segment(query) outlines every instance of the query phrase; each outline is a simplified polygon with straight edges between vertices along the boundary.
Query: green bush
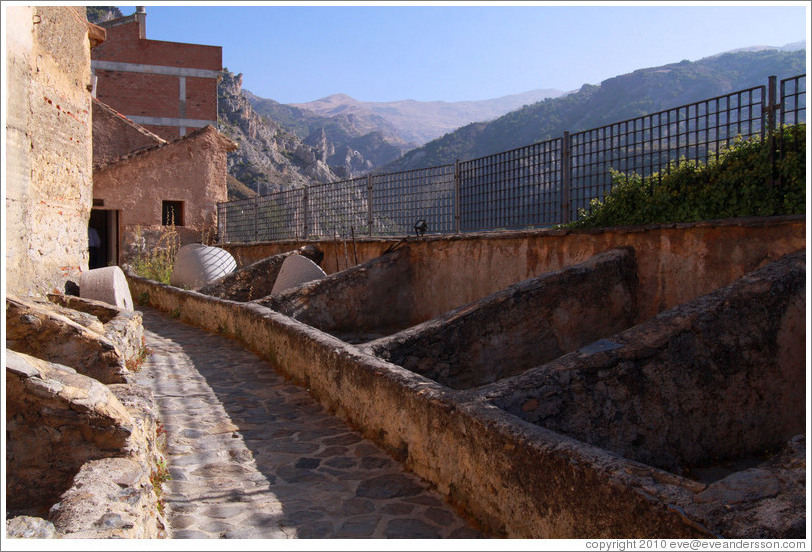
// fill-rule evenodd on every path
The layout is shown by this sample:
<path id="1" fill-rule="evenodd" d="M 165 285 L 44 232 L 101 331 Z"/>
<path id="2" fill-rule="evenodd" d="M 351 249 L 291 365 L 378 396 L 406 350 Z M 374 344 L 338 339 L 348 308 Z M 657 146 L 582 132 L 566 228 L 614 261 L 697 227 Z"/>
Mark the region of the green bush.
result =
<path id="1" fill-rule="evenodd" d="M 645 177 L 612 172 L 613 188 L 602 201 L 592 200 L 589 209 L 582 210 L 578 220 L 563 226 L 567 228 L 594 228 L 599 227 L 697 221 L 752 216 L 767 216 L 805 213 L 806 176 L 805 155 L 805 124 L 784 127 L 772 134 L 772 140 L 764 139 L 741 140 L 720 152 L 719 156 L 706 164 L 684 161 L 670 165 L 666 171 Z M 775 162 L 771 163 L 771 150 Z"/>

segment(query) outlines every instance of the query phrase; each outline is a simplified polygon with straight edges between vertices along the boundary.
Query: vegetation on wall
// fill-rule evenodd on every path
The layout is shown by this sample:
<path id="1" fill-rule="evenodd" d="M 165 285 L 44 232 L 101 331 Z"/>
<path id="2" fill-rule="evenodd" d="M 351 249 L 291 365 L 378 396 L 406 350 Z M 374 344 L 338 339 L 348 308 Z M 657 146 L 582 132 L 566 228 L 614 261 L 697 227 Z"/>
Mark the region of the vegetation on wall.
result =
<path id="1" fill-rule="evenodd" d="M 129 263 L 132 270 L 138 275 L 148 279 L 168 284 L 174 268 L 174 261 L 181 244 L 179 235 L 174 223 L 163 228 L 155 243 L 148 243 L 147 239 L 142 239 L 142 229 L 137 225 L 135 232 L 135 242 L 144 244 L 132 257 Z"/>
<path id="2" fill-rule="evenodd" d="M 805 213 L 806 192 L 805 137 L 805 124 L 783 127 L 765 140 L 755 139 L 737 142 L 720 153 L 719 157 L 705 164 L 684 161 L 671 166 L 667 171 L 644 177 L 635 174 L 613 173 L 613 189 L 601 201 L 593 200 L 588 210 L 582 211 L 578 220 L 563 226 L 567 228 L 595 228 L 599 227 L 699 221 L 749 216 L 767 216 Z"/>

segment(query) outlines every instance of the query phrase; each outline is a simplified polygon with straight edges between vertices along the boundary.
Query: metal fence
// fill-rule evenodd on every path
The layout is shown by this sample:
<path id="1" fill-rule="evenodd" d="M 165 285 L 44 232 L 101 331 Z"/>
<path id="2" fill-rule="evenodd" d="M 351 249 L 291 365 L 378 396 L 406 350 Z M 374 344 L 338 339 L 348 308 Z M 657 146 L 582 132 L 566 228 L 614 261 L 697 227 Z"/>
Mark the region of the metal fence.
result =
<path id="1" fill-rule="evenodd" d="M 436 167 L 376 175 L 285 191 L 255 198 L 217 204 L 219 232 L 221 242 L 248 242 L 287 239 L 316 239 L 351 235 L 386 236 L 412 234 L 417 221 L 425 221 L 428 233 L 447 233 L 543 227 L 575 220 L 595 200 L 600 200 L 612 189 L 612 171 L 644 176 L 666 172 L 676 160 L 707 162 L 736 140 L 762 136 L 777 126 L 805 122 L 805 74 L 781 80 L 771 76 L 766 84 L 597 128 L 573 133 L 565 132 L 562 137 L 479 158 Z"/>

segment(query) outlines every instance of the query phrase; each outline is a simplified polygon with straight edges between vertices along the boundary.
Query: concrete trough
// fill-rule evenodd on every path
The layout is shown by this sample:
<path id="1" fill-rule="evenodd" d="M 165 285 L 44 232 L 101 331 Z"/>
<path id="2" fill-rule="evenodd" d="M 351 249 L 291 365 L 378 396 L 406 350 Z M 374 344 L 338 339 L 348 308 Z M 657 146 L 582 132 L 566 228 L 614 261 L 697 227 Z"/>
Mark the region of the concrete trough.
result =
<path id="1" fill-rule="evenodd" d="M 367 343 L 362 348 L 374 355 L 455 389 L 464 389 L 490 383 L 551 360 L 606 335 L 610 335 L 631 326 L 635 315 L 637 280 L 634 251 L 628 247 L 599 254 L 584 263 L 522 281 L 503 290 L 390 336 Z"/>

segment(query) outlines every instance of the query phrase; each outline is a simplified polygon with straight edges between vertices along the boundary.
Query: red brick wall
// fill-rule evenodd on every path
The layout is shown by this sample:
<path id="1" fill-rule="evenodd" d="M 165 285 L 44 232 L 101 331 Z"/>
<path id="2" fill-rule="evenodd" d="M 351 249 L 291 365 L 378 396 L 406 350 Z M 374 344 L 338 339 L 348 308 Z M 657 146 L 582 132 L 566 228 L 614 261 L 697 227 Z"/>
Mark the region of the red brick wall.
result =
<path id="1" fill-rule="evenodd" d="M 128 116 L 170 117 L 174 118 L 179 117 L 179 77 L 115 71 L 95 70 L 98 78 L 97 91 L 97 99 Z M 175 128 L 175 137 L 177 137 L 177 128 Z"/>
<path id="2" fill-rule="evenodd" d="M 194 119 L 208 121 L 217 121 L 217 81 L 213 78 L 184 77 L 186 81 L 186 108 L 182 110 L 180 99 L 180 76 L 96 69 L 97 83 L 96 98 L 127 116 Z M 92 51 L 92 60 L 216 71 L 222 71 L 222 47 L 151 40 L 139 38 L 140 28 L 137 20 L 117 25 L 105 25 L 108 39 Z M 164 126 L 144 124 L 144 126 L 168 141 L 182 136 L 180 126 Z M 194 131 L 196 127 L 186 127 L 186 134 Z"/>
<path id="3" fill-rule="evenodd" d="M 92 51 L 92 59 L 187 68 L 193 68 L 220 71 L 222 67 L 222 47 L 218 46 L 203 45 L 143 39 L 138 39 L 138 23 L 133 22 L 123 25 L 115 26 L 106 28 L 107 34 L 106 40 Z"/>

